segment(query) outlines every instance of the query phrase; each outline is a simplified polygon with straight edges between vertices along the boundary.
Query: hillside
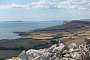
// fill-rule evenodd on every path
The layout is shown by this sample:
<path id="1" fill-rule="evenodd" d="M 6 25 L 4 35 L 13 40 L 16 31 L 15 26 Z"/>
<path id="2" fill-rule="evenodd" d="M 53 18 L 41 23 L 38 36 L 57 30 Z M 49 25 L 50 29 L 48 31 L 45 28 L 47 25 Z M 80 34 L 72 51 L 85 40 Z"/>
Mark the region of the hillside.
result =
<path id="1" fill-rule="evenodd" d="M 76 31 L 84 29 L 86 30 L 86 28 L 89 29 L 90 27 L 90 21 L 88 20 L 75 20 L 68 22 L 62 25 L 58 25 L 56 26 L 50 27 L 43 29 L 34 30 L 33 32 L 37 32 L 41 31 L 39 32 L 44 31 L 57 32 L 61 32 L 59 31 L 64 32 L 69 32 Z"/>
<path id="2" fill-rule="evenodd" d="M 84 21 L 80 20 L 73 20 L 75 21 L 71 21 L 66 23 L 62 25 L 59 25 L 55 26 L 42 29 L 33 30 L 32 32 L 14 32 L 16 33 L 22 37 L 23 38 L 11 40 L 1 40 L 0 43 L 0 52 L 2 52 L 0 55 L 0 58 L 4 57 L 3 58 L 14 56 L 17 56 L 20 52 L 21 51 L 24 49 L 25 50 L 32 48 L 36 49 L 41 48 L 45 48 L 50 47 L 52 44 L 56 42 L 52 40 L 54 39 L 54 38 L 56 35 L 60 37 L 63 37 L 66 44 L 68 44 L 74 42 L 78 43 L 79 44 L 84 43 L 84 41 L 85 39 L 90 37 L 90 23 L 89 19 L 88 21 L 82 20 Z M 8 51 L 9 51 L 12 50 L 12 52 L 8 53 Z M 3 49 L 3 52 L 2 51 Z M 53 43 L 52 42 L 53 41 Z"/>

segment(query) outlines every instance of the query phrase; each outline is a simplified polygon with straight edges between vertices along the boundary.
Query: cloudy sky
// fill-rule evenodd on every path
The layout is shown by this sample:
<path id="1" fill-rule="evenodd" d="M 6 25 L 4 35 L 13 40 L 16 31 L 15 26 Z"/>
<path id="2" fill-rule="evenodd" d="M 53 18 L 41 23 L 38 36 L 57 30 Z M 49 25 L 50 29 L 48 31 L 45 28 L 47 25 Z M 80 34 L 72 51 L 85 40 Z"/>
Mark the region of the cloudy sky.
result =
<path id="1" fill-rule="evenodd" d="M 79 19 L 90 19 L 90 0 L 0 0 L 0 21 L 5 20 L 3 21 L 8 20 L 14 20 L 12 21 L 17 20 L 36 20 L 34 21 L 39 20 L 64 20 Z"/>

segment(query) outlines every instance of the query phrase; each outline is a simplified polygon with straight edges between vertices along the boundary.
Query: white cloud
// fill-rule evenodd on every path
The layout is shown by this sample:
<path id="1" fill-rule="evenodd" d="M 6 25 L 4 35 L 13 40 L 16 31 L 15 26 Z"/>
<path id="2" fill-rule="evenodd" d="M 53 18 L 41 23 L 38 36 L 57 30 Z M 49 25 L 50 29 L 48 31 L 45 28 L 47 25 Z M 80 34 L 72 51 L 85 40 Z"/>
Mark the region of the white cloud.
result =
<path id="1" fill-rule="evenodd" d="M 20 5 L 12 3 L 13 4 L 0 4 L 0 8 L 23 8 L 27 6 L 23 5 Z"/>
<path id="2" fill-rule="evenodd" d="M 44 1 L 40 1 L 38 2 L 33 2 L 30 4 L 29 5 L 30 8 L 49 8 L 49 3 L 48 3 Z"/>
<path id="3" fill-rule="evenodd" d="M 90 10 L 90 1 L 88 0 L 40 0 L 40 1 L 28 3 L 29 4 L 21 4 L 23 5 L 19 4 L 14 4 L 16 3 L 8 4 L 2 4 L 1 3 L 0 8 L 27 8 L 25 9 L 30 8 L 28 9 L 37 8 L 57 8 L 61 9 L 59 8 L 68 9 L 73 9 L 86 10 Z"/>

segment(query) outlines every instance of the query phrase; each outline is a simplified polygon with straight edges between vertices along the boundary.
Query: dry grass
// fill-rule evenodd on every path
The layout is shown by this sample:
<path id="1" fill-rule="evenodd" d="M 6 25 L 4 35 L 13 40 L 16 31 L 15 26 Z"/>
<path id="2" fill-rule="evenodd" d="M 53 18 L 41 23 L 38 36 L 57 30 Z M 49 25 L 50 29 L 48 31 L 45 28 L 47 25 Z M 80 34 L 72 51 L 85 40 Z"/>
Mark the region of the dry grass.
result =
<path id="1" fill-rule="evenodd" d="M 32 39 L 38 39 L 43 40 L 52 39 L 55 34 L 56 33 L 46 32 L 39 32 L 35 33 L 32 33 L 31 36 Z"/>
<path id="2" fill-rule="evenodd" d="M 72 34 L 71 33 L 65 34 L 64 40 L 66 44 L 75 43 L 80 44 L 84 43 L 86 38 L 90 38 L 90 31 L 79 31 L 77 32 L 76 32 Z"/>

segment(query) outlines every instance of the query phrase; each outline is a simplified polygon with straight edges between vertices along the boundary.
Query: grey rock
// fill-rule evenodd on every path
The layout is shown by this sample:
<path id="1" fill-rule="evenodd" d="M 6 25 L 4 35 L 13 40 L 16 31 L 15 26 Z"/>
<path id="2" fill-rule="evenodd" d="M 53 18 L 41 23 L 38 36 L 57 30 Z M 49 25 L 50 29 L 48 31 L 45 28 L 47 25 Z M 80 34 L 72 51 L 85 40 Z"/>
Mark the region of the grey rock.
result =
<path id="1" fill-rule="evenodd" d="M 65 49 L 65 45 L 63 43 L 60 43 L 58 45 L 57 44 L 51 46 L 50 48 L 47 49 L 39 49 L 39 50 L 34 50 L 34 49 L 31 49 L 25 52 L 26 51 L 23 52 L 19 55 L 22 59 L 21 60 L 24 60 L 25 57 L 27 59 L 27 57 L 28 57 L 28 60 L 90 60 L 90 50 L 88 49 L 88 47 L 86 47 L 88 45 L 84 44 L 77 46 L 76 43 L 71 43 L 70 45 L 67 46 L 67 48 L 69 48 L 69 49 Z M 26 56 L 28 56 L 26 57 Z M 25 55 L 26 54 L 26 55 Z"/>

